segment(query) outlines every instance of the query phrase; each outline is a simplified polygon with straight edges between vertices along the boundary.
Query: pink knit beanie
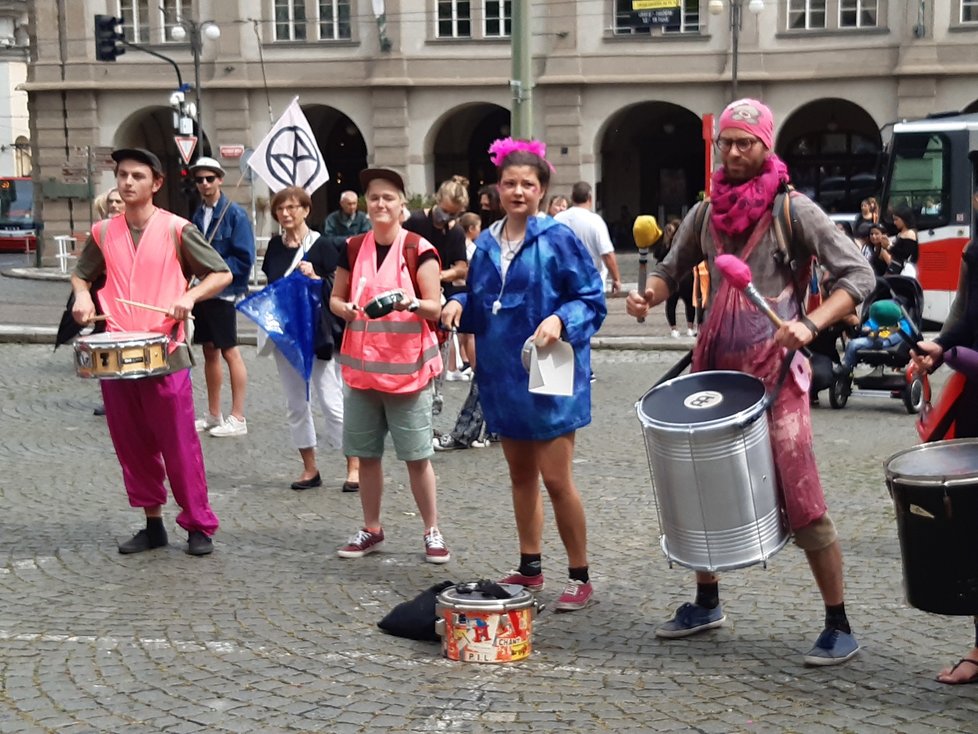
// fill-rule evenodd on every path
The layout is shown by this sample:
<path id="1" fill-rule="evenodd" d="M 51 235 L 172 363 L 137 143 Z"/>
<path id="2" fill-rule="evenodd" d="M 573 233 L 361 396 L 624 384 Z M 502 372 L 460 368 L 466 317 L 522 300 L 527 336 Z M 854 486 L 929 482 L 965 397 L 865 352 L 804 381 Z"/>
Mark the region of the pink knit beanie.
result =
<path id="1" fill-rule="evenodd" d="M 771 110 L 765 105 L 757 100 L 746 98 L 731 102 L 720 115 L 719 126 L 720 133 L 727 129 L 738 129 L 757 137 L 769 150 L 773 148 L 774 121 Z"/>

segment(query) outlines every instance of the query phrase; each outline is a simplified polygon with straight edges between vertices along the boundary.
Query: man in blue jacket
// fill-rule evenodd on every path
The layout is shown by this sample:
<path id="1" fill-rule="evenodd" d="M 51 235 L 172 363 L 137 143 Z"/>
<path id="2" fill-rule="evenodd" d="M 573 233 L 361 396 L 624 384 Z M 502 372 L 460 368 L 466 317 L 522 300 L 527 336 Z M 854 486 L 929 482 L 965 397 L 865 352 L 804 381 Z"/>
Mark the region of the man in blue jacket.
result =
<path id="1" fill-rule="evenodd" d="M 247 378 L 246 367 L 237 345 L 235 302 L 247 293 L 249 280 L 255 259 L 255 241 L 249 217 L 241 206 L 231 201 L 221 192 L 225 171 L 216 159 L 201 156 L 189 169 L 203 202 L 191 219 L 227 264 L 233 276 L 231 285 L 214 298 L 199 302 L 193 307 L 194 329 L 193 343 L 203 345 L 208 403 L 208 413 L 196 422 L 197 429 L 218 437 L 238 436 L 247 434 L 244 406 Z M 221 356 L 227 364 L 231 386 L 231 409 L 226 419 L 222 415 L 221 394 L 223 375 Z"/>

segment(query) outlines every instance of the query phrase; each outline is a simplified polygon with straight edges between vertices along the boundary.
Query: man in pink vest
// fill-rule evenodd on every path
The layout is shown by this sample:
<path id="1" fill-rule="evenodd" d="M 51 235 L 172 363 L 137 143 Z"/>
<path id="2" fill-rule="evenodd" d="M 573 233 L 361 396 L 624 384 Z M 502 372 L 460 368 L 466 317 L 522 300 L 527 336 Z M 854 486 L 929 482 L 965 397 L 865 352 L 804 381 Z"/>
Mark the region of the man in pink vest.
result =
<path id="1" fill-rule="evenodd" d="M 72 315 L 78 323 L 89 323 L 96 314 L 90 290 L 91 282 L 105 272 L 106 284 L 98 294 L 109 332 L 156 332 L 168 335 L 168 373 L 139 379 L 102 380 L 101 385 L 109 431 L 120 463 L 130 505 L 144 509 L 147 527 L 118 546 L 120 554 L 137 553 L 168 545 L 161 510 L 167 499 L 164 477 L 168 479 L 175 500 L 181 509 L 176 522 L 188 532 L 188 554 L 205 555 L 213 551 L 212 537 L 219 523 L 210 507 L 201 447 L 196 428 L 190 373 L 191 358 L 183 327 L 196 301 L 213 297 L 232 282 L 227 265 L 192 223 L 154 205 L 152 196 L 163 186 L 163 167 L 155 154 L 143 149 L 120 149 L 113 152 L 118 190 L 126 204 L 125 215 L 95 223 L 71 278 L 75 299 Z M 136 301 L 163 311 L 134 306 L 122 301 Z M 199 278 L 199 284 L 187 290 L 191 277 Z"/>

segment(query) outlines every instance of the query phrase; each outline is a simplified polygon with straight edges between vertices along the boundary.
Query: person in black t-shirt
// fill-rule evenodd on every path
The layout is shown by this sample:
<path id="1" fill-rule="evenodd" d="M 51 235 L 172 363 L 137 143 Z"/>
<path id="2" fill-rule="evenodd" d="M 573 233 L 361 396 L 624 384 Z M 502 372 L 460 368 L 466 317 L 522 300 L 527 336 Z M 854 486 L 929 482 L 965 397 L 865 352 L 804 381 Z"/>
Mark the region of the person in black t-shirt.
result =
<path id="1" fill-rule="evenodd" d="M 467 210 L 469 202 L 468 180 L 460 176 L 454 176 L 441 184 L 435 196 L 435 205 L 431 208 L 412 212 L 403 225 L 406 230 L 417 233 L 435 246 L 441 260 L 442 268 L 440 277 L 444 299 L 464 290 L 464 286 L 454 285 L 453 281 L 464 281 L 468 271 L 465 233 L 457 223 L 458 218 Z M 458 355 L 454 354 L 454 349 L 449 347 L 446 369 L 456 374 L 460 368 Z M 436 407 L 441 395 L 436 393 Z"/>

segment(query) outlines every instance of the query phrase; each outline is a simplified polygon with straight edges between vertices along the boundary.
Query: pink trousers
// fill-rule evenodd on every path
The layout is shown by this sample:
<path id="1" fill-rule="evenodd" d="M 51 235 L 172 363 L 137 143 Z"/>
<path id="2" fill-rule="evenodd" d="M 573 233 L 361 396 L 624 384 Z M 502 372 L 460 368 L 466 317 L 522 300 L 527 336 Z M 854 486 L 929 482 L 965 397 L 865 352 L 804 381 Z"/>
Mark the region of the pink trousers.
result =
<path id="1" fill-rule="evenodd" d="M 174 499 L 181 509 L 176 519 L 178 525 L 189 531 L 199 530 L 210 536 L 218 529 L 218 519 L 209 506 L 205 469 L 199 437 L 195 428 L 195 413 L 189 368 L 168 375 L 130 380 L 101 380 L 101 386 L 109 432 L 119 460 L 130 505 L 142 508 L 166 505 L 167 495 L 164 479 L 168 478 Z"/>

